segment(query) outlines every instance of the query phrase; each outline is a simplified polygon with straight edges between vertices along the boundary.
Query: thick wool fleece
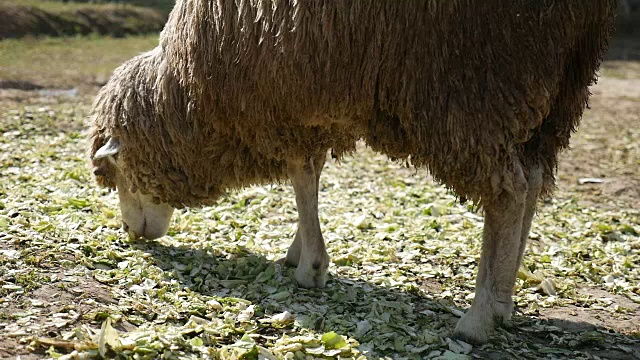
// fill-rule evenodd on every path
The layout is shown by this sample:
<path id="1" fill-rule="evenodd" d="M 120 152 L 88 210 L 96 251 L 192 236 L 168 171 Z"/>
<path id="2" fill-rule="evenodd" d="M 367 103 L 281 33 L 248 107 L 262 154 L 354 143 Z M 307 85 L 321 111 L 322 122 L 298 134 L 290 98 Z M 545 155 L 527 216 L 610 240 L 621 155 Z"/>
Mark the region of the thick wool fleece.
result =
<path id="1" fill-rule="evenodd" d="M 545 169 L 544 190 L 552 190 L 558 151 L 566 147 L 586 105 L 592 83 L 611 34 L 617 5 L 616 0 L 539 0 L 360 1 L 354 0 L 297 1 L 271 0 L 178 0 L 162 35 L 159 48 L 122 66 L 96 100 L 94 151 L 111 135 L 119 136 L 124 147 L 121 154 L 131 184 L 175 206 L 207 203 L 225 189 L 285 178 L 285 160 L 315 156 L 330 148 L 338 155 L 353 149 L 356 140 L 362 138 L 375 150 L 429 169 L 435 177 L 462 196 L 476 201 L 497 195 L 491 179 L 510 172 L 515 160 L 529 167 L 540 163 Z"/>

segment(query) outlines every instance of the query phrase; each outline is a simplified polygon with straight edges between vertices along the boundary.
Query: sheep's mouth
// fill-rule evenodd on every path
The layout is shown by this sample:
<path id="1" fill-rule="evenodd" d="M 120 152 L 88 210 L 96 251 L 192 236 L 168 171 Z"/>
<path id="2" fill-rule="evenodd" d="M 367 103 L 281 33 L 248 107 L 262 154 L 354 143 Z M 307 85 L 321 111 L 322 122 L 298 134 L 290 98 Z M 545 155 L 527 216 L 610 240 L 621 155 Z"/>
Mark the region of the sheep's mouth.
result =
<path id="1" fill-rule="evenodd" d="M 136 240 L 140 239 L 153 240 L 166 235 L 170 224 L 171 216 L 174 210 L 173 208 L 166 204 L 154 204 L 148 195 L 135 194 L 125 191 L 118 192 L 121 197 L 120 206 L 122 214 L 122 228 L 128 235 L 131 240 Z"/>
<path id="2" fill-rule="evenodd" d="M 98 160 L 93 160 L 93 174 L 99 186 L 106 188 L 112 189 L 116 189 L 116 180 L 117 170 L 108 160 L 100 159 Z"/>
<path id="3" fill-rule="evenodd" d="M 137 235 L 134 231 L 130 229 L 129 225 L 124 221 L 122 221 L 122 228 L 124 232 L 128 234 L 130 240 L 135 240 L 141 237 L 144 237 L 144 233 L 146 226 L 146 221 L 144 221 L 142 229 L 142 235 Z"/>
<path id="4" fill-rule="evenodd" d="M 129 235 L 130 240 L 136 240 L 141 238 L 148 239 L 153 239 L 157 237 L 158 236 L 149 236 L 147 233 L 147 222 L 146 218 L 144 219 L 143 220 L 142 225 L 139 233 L 137 233 L 132 229 L 130 227 L 127 223 L 127 222 L 123 220 L 122 223 L 122 227 L 123 231 Z"/>

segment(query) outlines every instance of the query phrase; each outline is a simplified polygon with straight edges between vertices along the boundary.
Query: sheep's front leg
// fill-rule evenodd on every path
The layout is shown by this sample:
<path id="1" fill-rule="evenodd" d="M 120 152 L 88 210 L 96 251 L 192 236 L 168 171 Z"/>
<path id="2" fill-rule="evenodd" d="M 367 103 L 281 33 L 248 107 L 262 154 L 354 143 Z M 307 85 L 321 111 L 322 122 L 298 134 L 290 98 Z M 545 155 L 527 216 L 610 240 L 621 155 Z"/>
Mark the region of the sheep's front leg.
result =
<path id="1" fill-rule="evenodd" d="M 326 285 L 326 273 L 329 262 L 329 257 L 326 251 L 324 240 L 321 231 L 318 216 L 318 200 L 319 178 L 325 158 L 311 158 L 301 162 L 288 162 L 288 172 L 294 188 L 299 218 L 298 229 L 293 243 L 287 253 L 286 262 L 297 266 L 295 278 L 300 286 L 310 288 L 316 287 L 321 288 Z"/>
<path id="2" fill-rule="evenodd" d="M 542 182 L 542 170 L 537 167 L 531 170 L 527 182 L 521 164 L 516 162 L 513 171 L 506 179 L 497 181 L 503 189 L 495 199 L 484 203 L 485 219 L 482 251 L 476 283 L 475 299 L 471 307 L 458 323 L 455 330 L 456 336 L 470 343 L 485 343 L 493 331 L 496 323 L 509 323 L 513 309 L 512 296 L 518 269 L 521 262 Z"/>

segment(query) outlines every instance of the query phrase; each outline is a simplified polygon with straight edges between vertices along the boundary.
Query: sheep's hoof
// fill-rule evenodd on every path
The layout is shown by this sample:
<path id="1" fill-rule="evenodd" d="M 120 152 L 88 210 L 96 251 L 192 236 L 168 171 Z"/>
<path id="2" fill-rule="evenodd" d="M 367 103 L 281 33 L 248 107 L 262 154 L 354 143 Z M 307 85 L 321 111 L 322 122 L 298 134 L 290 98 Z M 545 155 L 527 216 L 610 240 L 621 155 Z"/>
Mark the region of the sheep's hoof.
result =
<path id="1" fill-rule="evenodd" d="M 490 335 L 493 333 L 495 324 L 492 312 L 489 308 L 486 312 L 479 311 L 475 311 L 474 307 L 471 307 L 463 317 L 457 323 L 454 333 L 454 338 L 472 344 L 477 345 L 486 343 Z"/>
<path id="2" fill-rule="evenodd" d="M 328 264 L 326 265 L 318 263 L 319 265 L 307 267 L 303 267 L 301 263 L 297 268 L 295 274 L 295 278 L 299 286 L 305 288 L 323 288 L 326 286 L 327 276 L 327 270 Z"/>
<path id="3" fill-rule="evenodd" d="M 478 305 L 474 304 L 457 323 L 454 333 L 454 338 L 459 339 L 468 343 L 477 345 L 485 343 L 494 331 L 496 325 L 500 325 L 506 327 L 512 326 L 511 315 L 514 303 L 510 300 L 505 302 L 494 302 L 492 307 L 488 306 L 482 307 Z"/>

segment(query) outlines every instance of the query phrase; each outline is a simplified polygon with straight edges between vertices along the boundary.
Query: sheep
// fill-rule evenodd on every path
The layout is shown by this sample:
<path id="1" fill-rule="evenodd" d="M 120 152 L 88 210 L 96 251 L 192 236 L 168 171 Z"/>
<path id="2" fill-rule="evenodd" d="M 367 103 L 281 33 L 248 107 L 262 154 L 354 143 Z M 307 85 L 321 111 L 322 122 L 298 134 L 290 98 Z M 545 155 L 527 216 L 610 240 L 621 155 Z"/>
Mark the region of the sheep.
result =
<path id="1" fill-rule="evenodd" d="M 587 103 L 589 91 L 612 32 L 617 4 L 615 0 L 571 1 L 474 1 L 470 0 L 376 1 L 178 0 L 156 48 L 133 59 L 117 69 L 94 103 L 91 158 L 98 184 L 118 190 L 124 227 L 132 237 L 156 238 L 165 235 L 173 208 L 210 205 L 225 191 L 255 184 L 292 180 L 299 215 L 298 230 L 284 260 L 296 267 L 295 278 L 302 287 L 324 287 L 329 260 L 318 219 L 318 182 L 328 149 L 338 158 L 354 150 L 360 139 L 374 150 L 429 170 L 433 177 L 461 197 L 483 206 L 485 217 L 482 249 L 474 301 L 454 330 L 457 337 L 473 343 L 484 343 L 496 325 L 509 323 L 513 307 L 512 293 L 538 199 L 554 189 L 558 153 L 566 147 Z"/>

